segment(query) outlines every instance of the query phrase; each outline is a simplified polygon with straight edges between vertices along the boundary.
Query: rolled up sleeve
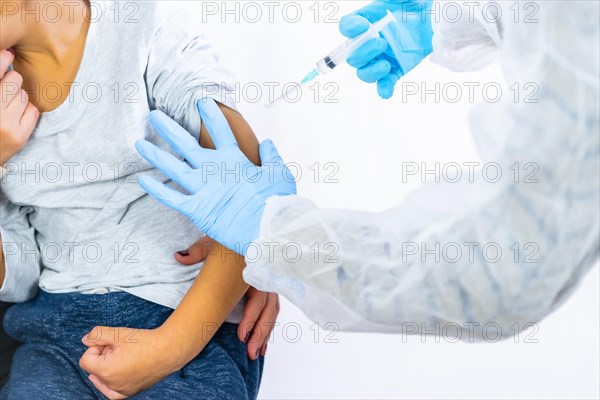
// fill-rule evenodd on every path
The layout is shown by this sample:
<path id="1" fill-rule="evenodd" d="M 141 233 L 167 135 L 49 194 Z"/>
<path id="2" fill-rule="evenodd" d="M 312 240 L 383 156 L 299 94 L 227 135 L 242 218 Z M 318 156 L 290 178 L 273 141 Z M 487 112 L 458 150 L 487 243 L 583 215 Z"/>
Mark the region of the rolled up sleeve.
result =
<path id="1" fill-rule="evenodd" d="M 202 34 L 203 28 L 201 22 L 195 20 L 193 16 L 181 9 L 169 7 L 168 11 L 157 5 L 153 9 L 154 19 L 153 28 L 148 34 L 148 61 L 145 76 L 150 106 L 163 112 L 175 120 L 193 135 L 198 136 L 201 124 L 195 104 L 199 99 L 209 97 L 236 110 L 236 105 L 232 94 L 235 87 L 232 74 L 222 66 L 213 47 Z"/>

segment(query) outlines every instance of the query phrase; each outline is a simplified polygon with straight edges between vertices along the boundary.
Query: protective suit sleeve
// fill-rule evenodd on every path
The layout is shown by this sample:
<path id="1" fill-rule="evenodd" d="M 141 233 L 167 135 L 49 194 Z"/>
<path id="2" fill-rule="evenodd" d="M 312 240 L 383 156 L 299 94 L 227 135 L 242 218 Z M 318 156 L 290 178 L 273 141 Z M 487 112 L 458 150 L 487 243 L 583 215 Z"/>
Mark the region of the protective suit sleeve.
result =
<path id="1" fill-rule="evenodd" d="M 498 51 L 502 47 L 503 20 L 509 15 L 503 15 L 503 11 L 498 2 L 482 1 L 462 1 L 454 2 L 436 1 L 432 11 L 433 45 L 434 51 L 431 57 L 433 62 L 457 72 L 481 69 L 489 64 L 496 58 Z"/>
<path id="2" fill-rule="evenodd" d="M 395 208 L 379 213 L 321 209 L 301 196 L 291 196 L 269 199 L 261 224 L 260 236 L 247 254 L 248 266 L 243 274 L 248 283 L 261 290 L 282 293 L 316 321 L 336 323 L 343 330 L 416 332 L 435 324 L 456 323 L 469 325 L 479 337 L 487 325 L 494 324 L 505 334 L 537 322 L 563 302 L 598 258 L 600 234 L 599 133 L 599 28 L 597 3 L 581 2 L 567 7 L 559 2 L 539 2 L 538 24 L 512 23 L 506 27 L 501 60 L 507 81 L 532 82 L 540 88 L 534 100 L 484 105 L 473 113 L 471 127 L 486 167 L 474 174 L 464 171 L 459 183 L 428 183 Z"/>
<path id="3" fill-rule="evenodd" d="M 0 234 L 5 262 L 5 279 L 0 290 L 0 301 L 7 302 L 24 302 L 34 297 L 37 291 L 40 272 L 40 253 L 35 240 L 35 232 L 27 220 L 28 207 L 19 207 L 11 203 L 0 190 Z"/>
<path id="4" fill-rule="evenodd" d="M 197 100 L 204 98 L 211 98 L 236 110 L 236 104 L 232 95 L 235 89 L 234 79 L 231 73 L 223 67 L 214 48 L 203 34 L 203 24 L 191 15 L 188 7 L 167 2 L 141 2 L 152 23 L 148 23 L 147 41 L 148 61 L 145 74 L 148 96 L 151 109 L 160 110 L 172 118 L 197 138 L 200 131 L 201 123 L 196 107 Z"/>

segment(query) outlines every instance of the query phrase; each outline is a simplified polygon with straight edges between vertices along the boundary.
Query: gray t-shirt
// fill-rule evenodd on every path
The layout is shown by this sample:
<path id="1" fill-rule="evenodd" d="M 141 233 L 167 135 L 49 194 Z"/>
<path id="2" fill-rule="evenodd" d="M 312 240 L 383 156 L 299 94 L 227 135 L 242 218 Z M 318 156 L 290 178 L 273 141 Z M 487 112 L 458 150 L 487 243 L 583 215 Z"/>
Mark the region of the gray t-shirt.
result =
<path id="1" fill-rule="evenodd" d="M 183 10 L 161 2 L 142 1 L 122 3 L 115 1 L 94 1 L 92 5 L 92 20 L 81 65 L 66 101 L 53 111 L 43 114 L 27 146 L 6 164 L 7 171 L 1 181 L 0 206 L 0 224 L 7 269 L 5 282 L 0 291 L 2 301 L 26 301 L 34 296 L 38 286 L 50 293 L 80 292 L 93 293 L 120 290 L 161 305 L 175 309 L 196 277 L 201 265 L 190 267 L 180 265 L 173 258 L 174 252 L 186 248 L 203 235 L 187 218 L 163 206 L 146 194 L 137 184 L 138 175 L 144 174 L 168 181 L 139 156 L 134 147 L 135 140 L 145 139 L 169 149 L 148 123 L 148 113 L 157 108 L 175 119 L 193 135 L 198 136 L 201 123 L 194 104 L 202 97 L 211 97 L 232 107 L 236 107 L 225 94 L 230 90 L 231 76 L 220 64 L 210 46 L 200 34 L 202 23 L 193 19 Z M 69 90 L 64 86 L 40 88 L 41 95 L 50 96 L 58 90 Z M 228 321 L 239 321 L 239 305 Z"/>

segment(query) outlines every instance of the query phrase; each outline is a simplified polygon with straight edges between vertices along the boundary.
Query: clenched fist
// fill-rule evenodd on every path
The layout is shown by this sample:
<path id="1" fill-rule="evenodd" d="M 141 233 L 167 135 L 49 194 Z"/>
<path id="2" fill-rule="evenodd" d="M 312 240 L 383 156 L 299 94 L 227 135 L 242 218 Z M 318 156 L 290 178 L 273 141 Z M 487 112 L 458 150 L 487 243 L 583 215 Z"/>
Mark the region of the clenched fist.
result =
<path id="1" fill-rule="evenodd" d="M 21 75 L 17 72 L 8 70 L 14 59 L 14 52 L 7 50 L 0 50 L 0 165 L 2 165 L 17 153 L 24 147 L 32 133 L 39 119 L 40 113 L 38 109 L 28 101 L 29 99 L 27 93 L 22 89 L 23 79 Z"/>

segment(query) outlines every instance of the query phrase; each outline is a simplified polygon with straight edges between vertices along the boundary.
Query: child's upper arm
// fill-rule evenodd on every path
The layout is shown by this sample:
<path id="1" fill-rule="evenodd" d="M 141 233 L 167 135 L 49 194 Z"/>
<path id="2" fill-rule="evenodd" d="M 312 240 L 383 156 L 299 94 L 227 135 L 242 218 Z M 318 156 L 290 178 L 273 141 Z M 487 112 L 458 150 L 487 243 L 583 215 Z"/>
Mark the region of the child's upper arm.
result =
<path id="1" fill-rule="evenodd" d="M 236 111 L 231 109 L 225 105 L 219 104 L 220 108 L 228 122 L 239 146 L 241 151 L 256 165 L 260 165 L 259 147 L 259 143 L 252 129 L 242 115 Z M 202 126 L 200 137 L 200 143 L 203 148 L 214 148 L 214 144 L 204 124 Z"/>

